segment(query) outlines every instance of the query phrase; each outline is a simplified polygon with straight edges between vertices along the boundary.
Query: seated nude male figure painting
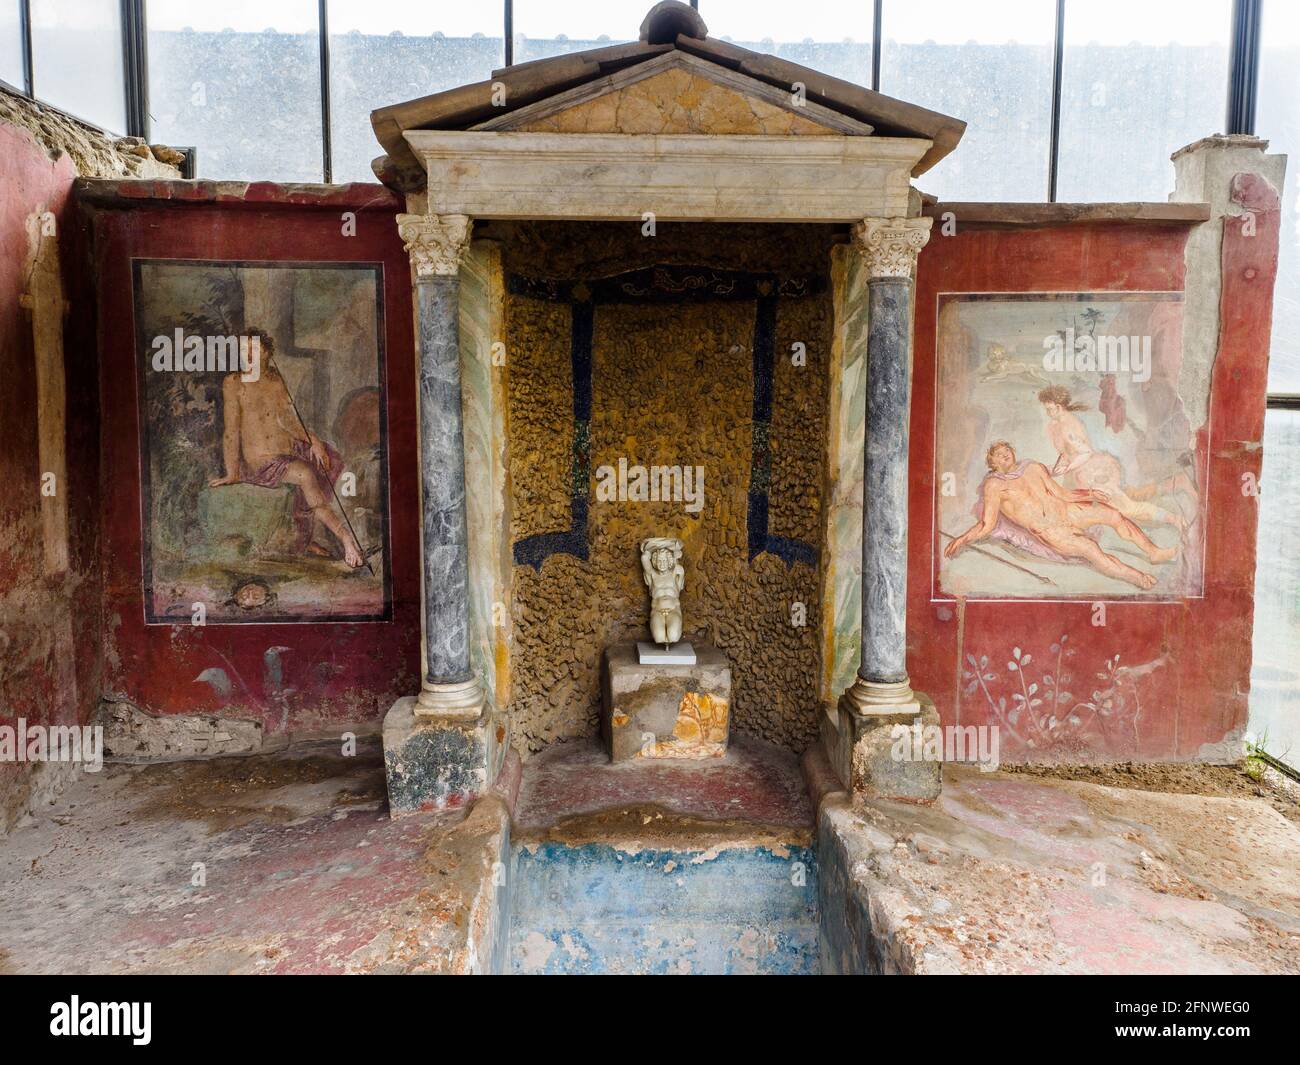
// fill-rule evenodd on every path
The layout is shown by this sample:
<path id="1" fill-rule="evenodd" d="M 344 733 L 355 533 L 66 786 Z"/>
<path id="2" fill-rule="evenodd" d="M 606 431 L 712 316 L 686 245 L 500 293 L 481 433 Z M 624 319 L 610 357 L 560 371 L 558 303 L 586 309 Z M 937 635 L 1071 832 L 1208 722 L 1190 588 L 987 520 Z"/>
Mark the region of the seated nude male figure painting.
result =
<path id="1" fill-rule="evenodd" d="M 1140 549 L 1153 565 L 1173 561 L 1178 551 L 1158 547 L 1137 525 L 1109 503 L 1106 493 L 1095 489 L 1066 489 L 1056 482 L 1042 463 L 1032 461 L 1018 462 L 1012 445 L 1000 440 L 990 447 L 985 458 L 990 472 L 981 485 L 977 521 L 947 546 L 945 556 L 951 559 L 972 543 L 991 538 L 1002 540 L 1047 560 L 1084 563 L 1098 572 L 1147 591 L 1156 584 L 1156 578 L 1109 555 L 1087 531 L 1095 526 L 1106 526 Z"/>
<path id="2" fill-rule="evenodd" d="M 346 566 L 355 569 L 365 564 L 364 554 L 344 515 L 334 491 L 334 483 L 342 471 L 342 461 L 337 451 L 305 426 L 275 363 L 273 341 L 265 332 L 255 331 L 260 343 L 262 363 L 257 379 L 245 380 L 238 371 L 228 374 L 221 385 L 224 410 L 222 445 L 225 474 L 208 481 L 213 487 L 244 482 L 272 489 L 286 483 L 293 488 L 298 550 L 305 553 L 323 553 L 312 541 L 318 520 L 338 540 Z"/>

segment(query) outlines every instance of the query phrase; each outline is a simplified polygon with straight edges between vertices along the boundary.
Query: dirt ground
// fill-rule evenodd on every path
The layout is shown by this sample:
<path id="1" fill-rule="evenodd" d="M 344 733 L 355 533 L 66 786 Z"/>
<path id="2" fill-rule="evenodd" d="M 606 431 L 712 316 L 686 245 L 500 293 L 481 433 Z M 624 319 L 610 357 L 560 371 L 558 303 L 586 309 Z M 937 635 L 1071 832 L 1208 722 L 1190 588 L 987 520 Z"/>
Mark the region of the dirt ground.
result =
<path id="1" fill-rule="evenodd" d="M 1293 823 L 1300 824 L 1300 784 L 1268 766 L 1248 761 L 1230 766 L 1177 763 L 1122 763 L 1103 765 L 1040 766 L 1036 765 L 1003 765 L 999 768 L 1004 772 L 1040 777 L 1088 782 L 1118 788 L 1159 792 L 1233 798 L 1260 798 Z"/>
<path id="2" fill-rule="evenodd" d="M 216 758 L 209 760 L 120 767 L 131 779 L 130 790 L 139 798 L 132 815 L 138 819 L 168 822 L 179 819 L 205 823 L 212 833 L 242 827 L 262 820 L 286 823 L 325 809 L 383 809 L 386 800 L 385 781 L 382 772 L 382 752 L 378 739 L 366 737 L 359 744 L 356 758 L 340 759 L 336 744 L 322 745 L 304 744 L 290 752 Z"/>

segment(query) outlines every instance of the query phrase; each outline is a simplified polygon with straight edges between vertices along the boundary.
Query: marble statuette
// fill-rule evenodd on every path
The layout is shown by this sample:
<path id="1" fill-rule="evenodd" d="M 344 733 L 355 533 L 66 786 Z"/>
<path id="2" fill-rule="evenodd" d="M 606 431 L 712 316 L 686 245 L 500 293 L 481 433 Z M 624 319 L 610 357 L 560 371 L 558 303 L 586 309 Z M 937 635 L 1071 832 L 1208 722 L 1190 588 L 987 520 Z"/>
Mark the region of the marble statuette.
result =
<path id="1" fill-rule="evenodd" d="M 651 600 L 649 624 L 653 641 L 667 648 L 680 640 L 683 628 L 680 594 L 684 586 L 684 569 L 680 562 L 683 546 L 680 540 L 668 537 L 650 537 L 641 542 L 640 549 L 643 578 L 650 591 Z"/>

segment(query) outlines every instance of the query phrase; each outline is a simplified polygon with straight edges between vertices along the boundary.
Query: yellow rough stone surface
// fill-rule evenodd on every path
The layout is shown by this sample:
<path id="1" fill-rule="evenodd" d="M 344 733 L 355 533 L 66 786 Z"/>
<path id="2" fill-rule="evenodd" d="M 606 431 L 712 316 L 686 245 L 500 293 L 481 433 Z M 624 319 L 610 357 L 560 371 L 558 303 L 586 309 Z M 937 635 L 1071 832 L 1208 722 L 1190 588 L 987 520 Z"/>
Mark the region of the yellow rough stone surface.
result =
<path id="1" fill-rule="evenodd" d="M 590 447 L 591 474 L 604 463 L 704 465 L 706 501 L 698 514 L 687 513 L 680 503 L 597 502 L 589 484 L 588 560 L 552 554 L 538 570 L 514 567 L 511 714 L 514 742 L 524 757 L 559 740 L 594 734 L 599 729 L 601 652 L 609 645 L 645 637 L 648 599 L 635 546 L 647 535 L 674 535 L 683 540 L 687 578 L 682 600 L 686 639 L 711 642 L 726 654 L 734 675 L 729 717 L 732 729 L 801 751 L 816 735 L 820 660 L 820 599 L 817 568 L 764 554 L 748 559 L 747 511 L 752 449 L 754 304 L 750 300 L 601 305 L 595 312 Z M 483 227 L 502 243 L 508 271 L 532 277 L 597 279 L 661 263 L 806 275 L 829 272 L 832 229 L 807 226 L 662 225 L 650 240 L 635 225 L 495 222 Z M 513 540 L 569 528 L 574 450 L 569 307 L 508 293 L 506 303 Z M 814 296 L 778 300 L 773 391 L 769 532 L 820 544 L 826 422 L 826 364 L 831 328 L 829 291 Z M 805 345 L 806 362 L 791 360 L 795 342 Z M 792 619 L 795 604 L 807 613 L 802 626 Z"/>

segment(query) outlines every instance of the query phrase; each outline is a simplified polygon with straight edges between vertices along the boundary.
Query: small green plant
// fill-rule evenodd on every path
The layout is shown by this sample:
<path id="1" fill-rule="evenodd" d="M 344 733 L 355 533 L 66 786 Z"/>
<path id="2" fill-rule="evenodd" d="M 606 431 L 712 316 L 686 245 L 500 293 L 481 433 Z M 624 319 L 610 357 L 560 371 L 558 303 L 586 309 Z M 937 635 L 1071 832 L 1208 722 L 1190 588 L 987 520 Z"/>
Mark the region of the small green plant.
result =
<path id="1" fill-rule="evenodd" d="M 1247 757 L 1243 763 L 1242 769 L 1246 776 L 1255 782 L 1259 782 L 1263 780 L 1265 763 L 1260 759 L 1248 752 Z"/>
<path id="2" fill-rule="evenodd" d="M 1293 779 L 1300 780 L 1300 772 L 1283 760 L 1288 752 L 1283 752 L 1283 757 L 1279 757 L 1268 750 L 1269 741 L 1267 730 L 1256 739 L 1246 739 L 1246 757 L 1242 766 L 1243 772 L 1249 777 L 1257 782 L 1264 779 L 1266 767 L 1272 768 Z"/>

